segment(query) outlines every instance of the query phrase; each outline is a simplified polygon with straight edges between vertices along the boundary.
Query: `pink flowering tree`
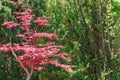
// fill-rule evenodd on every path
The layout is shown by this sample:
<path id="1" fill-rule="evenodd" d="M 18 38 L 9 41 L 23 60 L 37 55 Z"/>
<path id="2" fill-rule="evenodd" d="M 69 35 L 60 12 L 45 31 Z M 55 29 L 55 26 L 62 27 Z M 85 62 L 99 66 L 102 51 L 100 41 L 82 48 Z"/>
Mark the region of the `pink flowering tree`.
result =
<path id="1" fill-rule="evenodd" d="M 35 14 L 34 16 L 31 9 L 25 9 L 23 10 L 14 12 L 13 14 L 14 14 L 17 20 L 16 22 L 12 21 L 10 21 L 3 23 L 3 26 L 8 29 L 12 31 L 13 30 L 16 28 L 18 28 L 24 33 L 20 33 L 16 34 L 16 36 L 22 39 L 22 43 L 14 43 L 10 42 L 6 44 L 1 45 L 0 47 L 0 51 L 2 51 L 4 53 L 11 52 L 11 56 L 12 54 L 16 60 L 19 64 L 20 68 L 21 66 L 25 72 L 27 76 L 26 80 L 30 80 L 31 77 L 35 69 L 36 70 L 46 70 L 45 66 L 43 65 L 49 64 L 62 68 L 71 73 L 73 65 L 68 65 L 62 64 L 57 60 L 51 59 L 49 58 L 56 57 L 57 57 L 67 61 L 71 61 L 71 60 L 68 56 L 68 54 L 64 53 L 60 53 L 60 49 L 64 47 L 62 46 L 54 45 L 54 42 L 52 42 L 53 39 L 57 39 L 58 37 L 58 35 L 51 33 L 38 32 L 37 29 L 37 27 L 45 27 L 49 26 L 48 20 L 47 22 L 48 17 L 37 17 L 39 18 L 35 19 Z M 50 40 L 44 44 L 37 44 L 36 41 L 44 38 Z M 18 6 L 23 5 L 23 3 L 19 2 L 12 2 L 13 5 Z M 15 53 L 20 52 L 21 52 L 21 55 L 18 55 Z M 36 26 L 31 26 L 31 24 L 36 24 Z"/>

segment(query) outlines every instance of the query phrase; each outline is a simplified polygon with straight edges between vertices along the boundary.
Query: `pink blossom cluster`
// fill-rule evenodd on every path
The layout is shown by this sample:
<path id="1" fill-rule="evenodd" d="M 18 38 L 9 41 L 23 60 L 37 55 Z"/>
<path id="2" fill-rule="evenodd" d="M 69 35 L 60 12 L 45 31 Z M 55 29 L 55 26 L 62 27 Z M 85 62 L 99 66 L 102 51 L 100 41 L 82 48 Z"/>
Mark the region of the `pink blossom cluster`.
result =
<path id="1" fill-rule="evenodd" d="M 5 53 L 10 51 L 10 47 L 9 49 L 10 45 L 11 44 L 4 44 L 0 47 L 0 51 L 5 52 Z"/>
<path id="2" fill-rule="evenodd" d="M 33 66 L 33 69 L 36 70 L 40 70 L 47 69 L 43 66 L 46 64 L 51 64 L 56 66 L 59 67 L 63 68 L 67 71 L 72 71 L 72 66 L 68 65 L 65 65 L 58 62 L 58 60 L 49 60 L 49 57 L 58 57 L 62 59 L 67 61 L 71 61 L 71 60 L 68 56 L 68 54 L 64 53 L 59 53 L 58 55 L 58 53 L 62 47 L 63 46 L 48 45 L 48 43 L 45 45 L 37 44 L 33 46 L 33 45 L 24 44 L 20 45 L 21 44 L 15 44 L 15 42 L 12 46 L 13 50 L 16 52 L 24 52 L 24 54 L 23 54 L 19 56 L 18 55 L 19 60 L 21 60 L 23 64 L 26 68 L 31 68 L 29 67 Z M 11 51 L 10 46 L 10 44 L 5 44 L 0 47 L 0 51 L 5 52 L 9 52 Z"/>
<path id="3" fill-rule="evenodd" d="M 44 38 L 55 39 L 59 37 L 55 34 L 49 33 L 35 33 L 35 35 L 34 33 L 32 37 L 35 39 L 42 38 Z"/>
<path id="4" fill-rule="evenodd" d="M 6 22 L 3 24 L 2 25 L 9 29 L 17 27 L 19 24 L 18 24 L 13 21 L 9 21 L 7 22 Z"/>
<path id="5" fill-rule="evenodd" d="M 21 2 L 13 2 L 12 0 L 11 4 L 15 6 L 20 5 L 23 3 Z"/>
<path id="6" fill-rule="evenodd" d="M 51 33 L 38 32 L 34 30 L 32 30 L 30 29 L 31 21 L 35 22 L 38 26 L 49 26 L 48 22 L 46 22 L 48 21 L 41 18 L 36 19 L 38 20 L 33 20 L 32 10 L 29 9 L 23 12 L 14 12 L 15 16 L 16 14 L 16 18 L 18 21 L 18 23 L 14 23 L 13 21 L 7 22 L 6 22 L 2 25 L 6 27 L 4 28 L 15 28 L 16 26 L 20 26 L 17 28 L 19 28 L 25 31 L 25 33 L 20 33 L 15 36 L 22 38 L 23 39 L 23 43 L 22 44 L 16 43 L 11 44 L 13 45 L 7 44 L 5 44 L 1 45 L 0 50 L 0 51 L 5 52 L 10 52 L 11 50 L 10 46 L 11 48 L 12 46 L 13 51 L 17 52 L 21 52 L 24 54 L 19 55 L 18 58 L 22 63 L 24 66 L 25 67 L 29 69 L 30 69 L 32 66 L 34 70 L 42 70 L 47 69 L 43 66 L 46 64 L 50 64 L 54 65 L 58 67 L 64 68 L 67 71 L 72 71 L 72 67 L 74 66 L 61 64 L 58 60 L 51 60 L 48 58 L 53 57 L 57 57 L 67 61 L 71 61 L 71 60 L 68 56 L 68 54 L 64 53 L 59 53 L 61 48 L 63 48 L 63 46 L 58 46 L 54 45 L 54 42 L 49 42 L 51 41 L 46 42 L 46 44 L 36 44 L 35 41 L 42 38 L 55 39 L 59 37 L 55 34 Z"/>
<path id="7" fill-rule="evenodd" d="M 42 33 L 44 32 L 39 33 L 32 31 L 33 32 L 29 31 L 23 34 L 17 34 L 16 36 L 20 37 L 21 38 L 25 41 L 33 44 L 37 41 L 36 40 L 43 38 L 54 39 L 58 38 L 59 37 L 55 34 L 51 33 Z"/>
<path id="8" fill-rule="evenodd" d="M 44 19 L 40 18 L 37 18 L 37 19 L 33 21 L 39 26 L 44 26 L 42 27 L 49 26 L 48 21 Z"/>
<path id="9" fill-rule="evenodd" d="M 30 24 L 30 23 L 33 19 L 32 10 L 30 9 L 26 10 L 28 11 L 22 12 L 14 12 L 14 15 L 15 13 L 17 20 L 20 22 L 18 23 L 22 25 L 19 27 L 23 30 L 29 30 Z"/>
<path id="10" fill-rule="evenodd" d="M 32 14 L 32 10 L 30 9 L 25 10 L 27 11 L 21 12 L 14 12 L 15 15 L 17 20 L 20 22 L 18 23 L 14 23 L 13 21 L 7 22 L 6 22 L 2 25 L 5 26 L 5 27 L 10 29 L 13 28 L 14 28 L 19 25 L 19 27 L 20 29 L 28 31 L 30 27 L 31 23 L 33 19 L 34 14 L 33 16 Z M 49 26 L 50 25 L 47 20 L 48 19 L 50 18 L 48 17 L 43 16 L 45 17 L 41 18 L 40 17 L 33 21 L 35 23 L 39 26 L 44 26 L 42 27 Z"/>

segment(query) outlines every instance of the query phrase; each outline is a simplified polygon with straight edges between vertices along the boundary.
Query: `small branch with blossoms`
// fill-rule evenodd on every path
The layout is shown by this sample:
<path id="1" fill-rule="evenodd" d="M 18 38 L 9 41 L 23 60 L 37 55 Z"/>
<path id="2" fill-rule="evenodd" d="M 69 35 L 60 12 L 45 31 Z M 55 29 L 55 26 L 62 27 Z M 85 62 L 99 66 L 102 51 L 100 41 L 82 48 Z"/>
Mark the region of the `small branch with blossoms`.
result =
<path id="1" fill-rule="evenodd" d="M 30 79 L 32 75 L 34 70 L 46 70 L 46 67 L 45 69 L 44 65 L 49 64 L 62 68 L 69 72 L 71 72 L 74 66 L 70 65 L 61 64 L 58 60 L 51 60 L 48 58 L 53 57 L 57 57 L 62 59 L 66 61 L 71 61 L 71 60 L 68 55 L 69 54 L 63 53 L 59 53 L 61 48 L 63 48 L 63 46 L 58 45 L 54 45 L 54 42 L 51 42 L 49 41 L 44 44 L 36 44 L 36 41 L 39 39 L 45 38 L 49 40 L 50 39 L 57 39 L 58 37 L 58 35 L 51 33 L 38 32 L 35 30 L 31 29 L 31 24 L 33 23 L 37 25 L 33 27 L 46 27 L 50 25 L 47 20 L 49 18 L 45 17 L 42 18 L 38 17 L 38 18 L 34 20 L 34 16 L 31 9 L 26 9 L 28 10 L 23 10 L 23 12 L 19 12 L 17 11 L 13 13 L 15 16 L 18 22 L 10 21 L 3 23 L 3 26 L 8 29 L 11 30 L 13 30 L 15 28 L 19 28 L 19 29 L 24 31 L 24 33 L 22 33 L 16 34 L 17 37 L 22 38 L 23 41 L 22 44 L 16 43 L 10 43 L 1 45 L 0 50 L 1 51 L 5 53 L 8 52 L 12 52 L 12 54 L 16 60 L 23 69 L 26 72 L 27 76 L 26 80 L 30 80 Z M 18 6 L 25 5 L 21 2 L 13 2 L 11 3 L 15 6 Z M 15 53 L 20 52 L 24 53 L 25 54 L 18 55 Z"/>

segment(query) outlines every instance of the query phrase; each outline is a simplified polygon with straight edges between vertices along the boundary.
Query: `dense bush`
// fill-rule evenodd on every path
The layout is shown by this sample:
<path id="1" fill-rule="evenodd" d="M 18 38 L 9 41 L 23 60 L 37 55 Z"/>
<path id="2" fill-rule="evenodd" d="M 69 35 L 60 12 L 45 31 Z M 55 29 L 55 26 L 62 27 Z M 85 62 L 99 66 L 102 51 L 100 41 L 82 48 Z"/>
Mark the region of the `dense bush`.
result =
<path id="1" fill-rule="evenodd" d="M 51 24 L 50 27 L 46 28 L 39 28 L 38 31 L 44 31 L 49 33 L 51 32 L 55 33 L 59 35 L 59 39 L 55 40 L 55 42 L 57 45 L 61 44 L 65 46 L 65 48 L 61 50 L 69 53 L 71 58 L 72 58 L 72 62 L 71 63 L 65 62 L 61 60 L 61 62 L 74 65 L 77 66 L 73 71 L 72 73 L 68 73 L 62 69 L 57 68 L 53 66 L 45 66 L 48 67 L 47 71 L 43 72 L 44 71 L 37 72 L 33 75 L 31 80 L 107 80 L 105 79 L 112 80 L 119 80 L 120 78 L 120 72 L 119 74 L 120 68 L 119 69 L 120 63 L 120 57 L 119 50 L 120 38 L 119 29 L 120 31 L 119 24 L 120 18 L 119 14 L 120 10 L 119 7 L 120 3 L 119 0 L 105 0 L 107 1 L 101 0 L 49 0 L 19 0 L 24 2 L 27 6 L 28 7 L 32 9 L 36 16 L 50 16 L 49 23 Z M 12 64 L 16 61 L 9 55 L 2 55 L 1 53 L 0 66 L 0 80 L 5 80 L 5 78 L 11 80 L 16 80 L 21 79 L 20 74 L 23 78 L 25 74 L 21 75 L 23 71 L 17 67 L 17 64 Z M 16 20 L 14 14 L 13 16 L 12 12 L 16 11 L 18 7 L 14 7 L 4 0 L 5 1 L 0 1 L 0 6 L 2 6 L 0 9 L 0 25 L 4 22 L 10 20 L 8 19 L 15 20 Z M 1 44 L 8 42 L 11 40 L 7 37 L 10 35 L 12 36 L 12 41 L 17 42 L 22 41 L 15 37 L 14 36 L 15 34 L 1 26 L 0 29 L 0 38 Z M 39 43 L 43 43 L 47 40 L 43 40 L 36 42 Z M 6 76 L 7 74 L 7 77 L 3 77 Z M 11 67 L 14 66 L 13 68 Z"/>

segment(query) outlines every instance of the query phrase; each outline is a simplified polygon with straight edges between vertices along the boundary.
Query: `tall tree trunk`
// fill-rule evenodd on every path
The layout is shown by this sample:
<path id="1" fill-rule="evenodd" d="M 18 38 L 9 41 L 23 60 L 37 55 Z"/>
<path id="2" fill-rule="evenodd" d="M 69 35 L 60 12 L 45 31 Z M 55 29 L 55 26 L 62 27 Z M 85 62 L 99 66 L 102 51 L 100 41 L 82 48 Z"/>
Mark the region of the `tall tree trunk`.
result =
<path id="1" fill-rule="evenodd" d="M 86 53 L 89 54 L 90 52 L 89 50 L 91 50 L 90 48 L 92 47 L 90 46 L 90 39 L 89 39 L 89 35 L 90 35 L 90 29 L 87 23 L 86 23 L 86 17 L 84 11 L 83 11 L 82 1 L 81 0 L 77 0 L 78 3 L 78 6 L 79 6 L 79 10 L 81 17 L 82 20 L 81 20 L 81 23 L 84 29 L 85 29 L 85 37 L 82 38 L 81 44 L 83 44 L 85 46 L 83 47 L 84 49 L 81 49 L 85 51 L 82 51 L 85 55 Z M 87 41 L 84 43 L 84 41 Z M 86 3 L 87 4 L 87 3 Z M 83 42 L 82 42 L 83 41 Z M 88 49 L 89 49 L 89 50 Z"/>
<path id="2" fill-rule="evenodd" d="M 95 80 L 98 80 L 99 78 L 100 72 L 101 74 L 101 66 L 99 65 L 98 60 L 100 60 L 100 51 L 102 48 L 102 37 L 100 29 L 101 25 L 101 20 L 100 9 L 99 2 L 96 0 L 92 0 L 92 10 L 91 8 L 92 12 L 92 31 L 93 37 L 94 51 L 94 55 L 96 60 L 94 72 Z"/>

